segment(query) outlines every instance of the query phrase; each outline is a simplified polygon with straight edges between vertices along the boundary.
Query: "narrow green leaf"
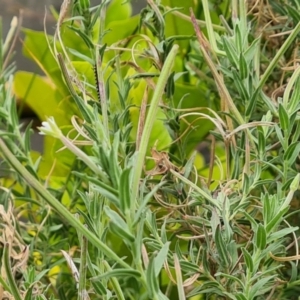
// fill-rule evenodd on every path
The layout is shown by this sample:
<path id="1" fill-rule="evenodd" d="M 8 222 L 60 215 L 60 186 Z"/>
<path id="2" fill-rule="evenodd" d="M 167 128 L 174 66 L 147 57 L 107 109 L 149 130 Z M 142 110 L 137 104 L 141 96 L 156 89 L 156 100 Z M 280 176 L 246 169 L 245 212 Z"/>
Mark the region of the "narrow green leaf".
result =
<path id="1" fill-rule="evenodd" d="M 98 235 L 97 231 L 95 229 L 93 221 L 91 220 L 89 215 L 84 212 L 79 208 L 77 208 L 77 210 L 82 217 L 83 217 L 84 221 L 84 222 L 90 231 L 94 233 L 96 235 Z"/>
<path id="2" fill-rule="evenodd" d="M 195 190 L 195 192 L 202 196 L 215 206 L 220 210 L 221 210 L 221 206 L 220 203 L 209 194 L 208 195 L 207 191 L 200 188 L 199 187 L 199 186 L 195 184 L 191 181 L 183 176 L 179 173 L 171 169 L 170 172 L 176 177 L 180 179 L 185 183 Z"/>
<path id="3" fill-rule="evenodd" d="M 228 242 L 226 249 L 227 248 L 228 255 L 230 258 L 230 262 L 234 262 L 238 261 L 239 257 L 239 250 L 240 246 L 238 245 L 237 244 L 235 240 L 230 240 L 229 244 Z M 231 228 L 228 222 L 228 227 L 230 227 L 229 231 L 231 232 L 230 239 L 233 239 L 233 233 Z M 226 224 L 225 226 L 227 226 Z"/>
<path id="4" fill-rule="evenodd" d="M 259 89 L 256 89 L 256 90 L 252 95 L 248 102 L 247 103 L 245 115 L 246 115 L 246 119 L 248 120 L 250 119 L 252 115 L 257 102 L 258 97 L 260 92 Z"/>
<path id="5" fill-rule="evenodd" d="M 109 225 L 109 229 L 112 233 L 121 238 L 124 242 L 129 243 L 129 244 L 134 243 L 135 239 L 135 238 L 128 230 L 128 228 L 122 228 L 114 223 L 112 222 L 110 222 Z"/>
<path id="6" fill-rule="evenodd" d="M 249 71 L 248 68 L 246 60 L 243 54 L 244 53 L 240 53 L 239 62 L 239 74 L 241 79 L 243 80 L 247 78 L 248 78 Z"/>
<path id="7" fill-rule="evenodd" d="M 252 229 L 254 232 L 257 231 L 257 227 L 258 225 L 254 218 L 248 213 L 246 212 L 248 211 L 243 210 L 245 211 L 241 211 L 241 213 L 243 213 L 246 218 L 251 224 Z"/>
<path id="8" fill-rule="evenodd" d="M 279 240 L 288 235 L 296 231 L 300 227 L 289 227 L 275 232 L 268 236 L 267 240 L 268 242 L 269 243 L 276 240 Z"/>
<path id="9" fill-rule="evenodd" d="M 161 249 L 157 255 L 154 260 L 155 276 L 158 276 L 167 257 L 169 249 L 170 243 L 171 242 L 168 242 L 164 244 L 164 245 Z"/>
<path id="10" fill-rule="evenodd" d="M 46 270 L 43 270 L 36 275 L 34 273 L 35 277 L 34 280 L 36 281 L 40 281 L 44 276 L 45 275 L 49 272 L 49 269 L 44 269 Z"/>
<path id="11" fill-rule="evenodd" d="M 270 276 L 263 278 L 262 278 L 259 280 L 251 287 L 250 292 L 249 299 L 256 299 L 254 298 L 266 292 L 265 287 L 266 289 L 266 285 L 268 285 L 270 290 L 273 286 L 273 280 L 271 280 L 277 276 L 278 275 L 272 275 L 274 276 Z"/>
<path id="12" fill-rule="evenodd" d="M 250 97 L 248 92 L 245 87 L 237 71 L 233 69 L 232 70 L 234 81 L 234 83 L 239 93 L 241 98 L 246 102 L 247 101 L 248 103 Z"/>
<path id="13" fill-rule="evenodd" d="M 148 227 L 150 231 L 153 235 L 154 236 L 156 236 L 158 231 L 157 226 L 156 217 L 156 213 L 154 213 L 150 210 L 147 210 L 146 215 L 148 225 L 149 223 Z M 160 250 L 161 248 L 160 244 L 157 245 L 159 245 L 157 249 L 156 247 L 156 250 Z"/>
<path id="14" fill-rule="evenodd" d="M 294 7 L 290 5 L 285 5 L 286 8 L 288 13 L 288 16 L 291 16 L 293 19 L 295 23 L 296 23 L 300 22 L 300 16 L 299 9 L 297 9 Z"/>
<path id="15" fill-rule="evenodd" d="M 157 185 L 143 198 L 141 203 L 135 215 L 134 221 L 133 223 L 133 227 L 137 224 L 143 212 L 144 212 L 148 202 L 161 187 L 165 184 L 166 184 L 166 181 L 162 181 Z"/>
<path id="16" fill-rule="evenodd" d="M 247 63 L 248 64 L 252 63 L 253 60 L 255 55 L 260 51 L 259 46 L 261 39 L 260 37 L 259 37 L 255 39 L 244 53 L 244 56 Z"/>
<path id="17" fill-rule="evenodd" d="M 159 286 L 158 278 L 155 274 L 155 258 L 153 255 L 150 259 L 146 272 L 146 274 L 148 289 L 149 298 L 152 299 L 156 298 L 160 291 Z"/>
<path id="18" fill-rule="evenodd" d="M 84 33 L 82 29 L 74 27 L 75 26 L 68 26 L 68 28 L 70 28 L 72 30 L 81 37 L 89 49 L 94 49 L 94 45 L 92 41 L 90 40 L 89 36 Z"/>
<path id="19" fill-rule="evenodd" d="M 88 242 L 86 238 L 79 233 L 81 240 L 80 247 L 81 245 L 80 258 L 80 263 L 79 276 L 78 293 L 79 297 L 81 297 L 77 299 L 85 299 L 87 298 L 82 295 L 87 295 L 86 276 L 87 278 L 87 264 L 88 246 Z"/>
<path id="20" fill-rule="evenodd" d="M 100 47 L 98 51 L 99 51 L 99 55 L 101 59 L 102 62 L 104 58 L 105 49 L 106 51 L 107 44 L 104 44 L 104 45 Z"/>
<path id="21" fill-rule="evenodd" d="M 290 124 L 289 120 L 289 116 L 288 116 L 287 112 L 281 103 L 279 105 L 279 117 L 281 129 L 284 130 L 284 131 L 289 129 Z"/>
<path id="22" fill-rule="evenodd" d="M 81 52 L 77 51 L 76 49 L 68 48 L 67 48 L 70 53 L 76 57 L 78 57 L 80 60 L 85 61 L 91 64 L 91 69 L 92 67 L 95 63 L 93 59 L 85 55 Z"/>
<path id="23" fill-rule="evenodd" d="M 282 219 L 285 214 L 289 209 L 289 207 L 285 207 L 284 209 L 277 213 L 273 219 L 266 225 L 266 231 L 268 234 L 273 231 L 276 227 L 282 220 Z"/>
<path id="24" fill-rule="evenodd" d="M 248 300 L 245 296 L 244 294 L 240 293 L 239 293 L 235 295 L 236 299 L 239 300 Z"/>
<path id="25" fill-rule="evenodd" d="M 244 259 L 245 262 L 247 267 L 252 274 L 254 268 L 254 264 L 252 258 L 250 254 L 247 250 L 246 248 L 242 247 L 241 249 L 243 253 Z"/>
<path id="26" fill-rule="evenodd" d="M 239 27 L 240 25 L 238 21 L 237 24 L 236 24 L 234 29 L 235 45 L 236 48 L 238 53 L 242 53 L 243 49 L 243 38 L 247 38 L 247 33 L 246 36 L 242 37 L 241 32 Z"/>
<path id="27" fill-rule="evenodd" d="M 87 193 L 79 190 L 77 190 L 77 192 L 83 202 L 84 202 L 85 206 L 90 213 L 90 208 L 91 200 Z"/>
<path id="28" fill-rule="evenodd" d="M 85 123 L 86 124 L 82 124 L 82 125 L 89 135 L 92 140 L 96 142 L 97 142 L 97 134 L 95 132 L 94 128 L 92 128 L 89 124 Z"/>
<path id="29" fill-rule="evenodd" d="M 300 173 L 298 173 L 293 179 L 290 185 L 290 191 L 292 192 L 296 192 L 294 191 L 298 190 L 300 182 Z"/>
<path id="30" fill-rule="evenodd" d="M 167 220 L 165 219 L 161 227 L 161 231 L 160 234 L 161 240 L 164 244 L 167 243 L 168 239 L 166 228 Z"/>
<path id="31" fill-rule="evenodd" d="M 295 142 L 290 145 L 289 146 L 287 150 L 284 154 L 283 159 L 284 157 L 284 161 L 288 161 L 289 165 L 293 165 L 300 152 L 300 144 L 297 140 L 297 142 Z"/>
<path id="32" fill-rule="evenodd" d="M 222 264 L 225 268 L 229 266 L 230 258 L 228 257 L 228 253 L 226 247 L 226 245 L 223 239 L 220 227 L 219 225 L 216 229 L 215 236 L 214 236 L 217 249 L 220 260 L 221 266 Z"/>
<path id="33" fill-rule="evenodd" d="M 238 56 L 236 50 L 232 44 L 231 45 L 231 41 L 228 41 L 228 38 L 224 36 L 222 36 L 223 46 L 226 53 L 227 57 L 232 65 L 235 69 L 238 69 L 239 65 Z"/>
<path id="34" fill-rule="evenodd" d="M 130 178 L 131 174 L 131 168 L 126 168 L 128 169 L 123 170 L 120 177 L 119 191 L 120 205 L 121 208 L 125 216 L 130 209 L 131 201 L 132 201 L 131 192 L 131 182 Z"/>
<path id="35" fill-rule="evenodd" d="M 0 284 L 3 286 L 4 290 L 10 293 L 11 293 L 11 292 L 10 288 L 8 284 L 2 277 L 1 275 L 0 278 Z"/>
<path id="36" fill-rule="evenodd" d="M 281 129 L 280 128 L 277 123 L 275 126 L 275 130 L 278 138 L 281 144 L 282 145 L 284 145 L 285 144 Z"/>
<path id="37" fill-rule="evenodd" d="M 170 98 L 174 95 L 175 89 L 175 83 L 174 76 L 175 72 L 172 72 L 169 76 L 165 89 L 166 89 L 166 96 L 168 99 L 172 99 Z"/>
<path id="38" fill-rule="evenodd" d="M 113 277 L 133 277 L 140 278 L 141 276 L 140 272 L 137 271 L 132 269 L 133 270 L 123 269 L 113 269 L 103 274 L 90 278 L 91 281 L 98 281 L 101 279 L 109 279 Z"/>
<path id="39" fill-rule="evenodd" d="M 101 281 L 93 281 L 91 280 L 92 285 L 97 295 L 104 296 L 104 295 L 106 296 L 107 295 L 107 291 L 105 287 L 104 286 Z"/>
<path id="40" fill-rule="evenodd" d="M 276 204 L 278 200 L 273 197 L 267 193 L 263 195 L 261 195 L 261 196 L 263 207 L 263 216 L 265 224 L 267 224 L 271 221 L 274 216 L 275 211 L 276 207 Z"/>
<path id="41" fill-rule="evenodd" d="M 198 273 L 199 271 L 199 266 L 194 263 L 181 259 L 180 261 L 181 269 L 185 272 L 189 272 Z"/>
<path id="42" fill-rule="evenodd" d="M 116 299 L 121 300 L 125 300 L 124 292 L 121 287 L 118 278 L 114 277 L 112 277 L 111 280 L 111 284 L 116 295 Z M 108 261 L 103 261 L 103 263 L 105 267 L 108 271 L 112 271 L 112 269 L 108 263 L 106 262 Z"/>
<path id="43" fill-rule="evenodd" d="M 261 280 L 261 278 L 266 277 L 267 274 L 274 274 L 276 270 L 280 269 L 283 265 L 279 264 L 278 264 L 274 266 L 270 266 L 270 265 L 261 272 L 256 272 L 249 281 L 249 283 L 253 284 L 254 283 L 257 281 Z M 274 243 L 273 243 L 266 249 L 266 253 L 272 252 L 270 253 L 272 253 L 277 250 L 279 245 Z"/>
<path id="44" fill-rule="evenodd" d="M 178 292 L 178 296 L 179 300 L 184 300 L 186 299 L 183 284 L 182 273 L 180 265 L 178 258 L 176 254 L 174 254 L 174 263 L 176 278 L 177 288 Z"/>
<path id="45" fill-rule="evenodd" d="M 221 272 L 218 272 L 214 275 L 217 276 L 222 276 L 227 278 L 238 283 L 239 284 L 241 288 L 245 288 L 244 287 L 243 281 L 238 278 L 238 277 L 225 273 Z"/>
<path id="46" fill-rule="evenodd" d="M 289 102 L 288 103 L 288 110 L 289 114 L 293 114 L 294 112 L 299 110 L 300 102 L 299 103 L 300 95 L 300 77 L 298 74 L 298 78 L 295 81 L 294 86 L 294 90 Z"/>
<path id="47" fill-rule="evenodd" d="M 111 148 L 109 157 L 110 161 L 109 170 L 109 174 L 115 188 L 119 188 L 120 182 L 121 167 L 120 166 L 118 161 L 118 157 L 120 140 L 120 131 L 118 131 L 114 134 L 114 138 L 112 148 Z"/>
<path id="48" fill-rule="evenodd" d="M 262 224 L 258 224 L 258 227 L 256 233 L 255 244 L 258 249 L 263 250 L 265 249 L 267 241 L 267 236 L 266 231 L 263 225 Z"/>
<path id="49" fill-rule="evenodd" d="M 266 151 L 266 140 L 264 132 L 264 130 L 260 125 L 257 129 L 258 135 L 258 149 L 260 156 L 260 157 L 262 160 L 265 155 Z"/>
<path id="50" fill-rule="evenodd" d="M 132 235 L 129 229 L 127 224 L 125 222 L 120 216 L 120 215 L 111 209 L 107 206 L 105 206 L 104 210 L 106 214 L 109 218 L 111 222 L 109 224 L 111 231 L 123 239 L 124 239 L 129 242 L 132 243 L 135 241 L 135 237 Z"/>
<path id="51" fill-rule="evenodd" d="M 108 175 L 109 173 L 110 163 L 109 158 L 107 154 L 107 149 L 103 149 L 102 147 L 99 147 L 98 154 L 99 154 L 99 158 L 102 170 L 103 169 Z"/>
<path id="52" fill-rule="evenodd" d="M 188 178 L 190 175 L 194 167 L 194 163 L 195 159 L 198 154 L 197 150 L 196 152 L 195 150 L 188 160 L 184 167 L 184 177 Z"/>
<path id="53" fill-rule="evenodd" d="M 33 299 L 32 294 L 34 286 L 33 284 L 32 286 L 31 286 L 27 289 L 26 294 L 24 298 L 24 300 L 32 300 Z"/>
<path id="54" fill-rule="evenodd" d="M 88 176 L 86 174 L 77 172 L 78 171 L 73 171 L 72 173 L 77 176 L 77 177 L 82 178 L 86 181 L 94 184 L 94 188 L 102 195 L 108 199 L 114 204 L 118 207 L 119 207 L 119 196 L 118 191 L 94 177 Z"/>
<path id="55" fill-rule="evenodd" d="M 33 133 L 33 131 L 31 127 L 32 127 L 32 122 L 31 120 L 30 124 L 28 124 L 24 133 L 24 149 L 26 154 L 30 153 L 31 149 L 31 136 Z"/>
<path id="56" fill-rule="evenodd" d="M 290 282 L 293 282 L 297 280 L 298 276 L 298 267 L 297 262 L 295 263 L 293 262 L 289 262 L 291 266 L 292 267 L 287 269 L 289 269 L 291 274 L 290 277 Z"/>
<path id="57" fill-rule="evenodd" d="M 18 128 L 19 124 L 19 120 L 17 110 L 17 106 L 15 105 L 11 105 L 10 108 L 9 115 L 9 119 L 10 125 L 14 128 Z"/>
<path id="58" fill-rule="evenodd" d="M 234 155 L 233 164 L 232 175 L 232 179 L 238 179 L 240 175 L 241 171 L 241 163 L 242 155 L 243 155 L 239 149 L 237 149 L 233 155 Z"/>

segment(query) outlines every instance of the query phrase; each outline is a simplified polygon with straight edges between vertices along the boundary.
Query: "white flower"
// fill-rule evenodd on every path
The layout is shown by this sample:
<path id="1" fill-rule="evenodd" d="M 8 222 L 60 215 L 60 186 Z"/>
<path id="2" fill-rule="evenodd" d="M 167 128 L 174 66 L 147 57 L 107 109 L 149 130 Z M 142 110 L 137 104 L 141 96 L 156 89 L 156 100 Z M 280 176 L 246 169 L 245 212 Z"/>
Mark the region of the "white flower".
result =
<path id="1" fill-rule="evenodd" d="M 74 145 L 73 141 L 70 140 L 66 137 L 63 134 L 57 125 L 53 117 L 49 117 L 46 121 L 42 122 L 42 127 L 37 128 L 41 131 L 39 133 L 43 135 L 47 135 L 61 140 L 65 147 L 76 155 L 78 159 L 80 159 L 96 174 L 98 174 L 105 178 L 105 175 L 101 168 L 97 166 L 97 164 L 93 162 L 93 160 L 84 152 L 80 149 Z"/>
<path id="2" fill-rule="evenodd" d="M 63 135 L 61 131 L 57 125 L 53 117 L 49 117 L 47 120 L 47 121 L 42 122 L 42 127 L 38 127 L 38 128 L 40 131 L 39 133 L 43 135 L 46 135 L 51 136 L 57 138 L 61 138 Z"/>

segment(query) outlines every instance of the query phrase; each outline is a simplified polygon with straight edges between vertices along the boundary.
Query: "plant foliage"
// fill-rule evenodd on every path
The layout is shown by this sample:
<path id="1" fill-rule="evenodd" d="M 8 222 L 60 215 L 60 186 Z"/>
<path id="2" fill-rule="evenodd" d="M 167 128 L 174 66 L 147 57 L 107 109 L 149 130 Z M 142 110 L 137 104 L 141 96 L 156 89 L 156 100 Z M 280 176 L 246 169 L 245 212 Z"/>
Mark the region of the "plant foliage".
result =
<path id="1" fill-rule="evenodd" d="M 298 165 L 300 125 L 299 121 L 300 69 L 297 64 L 300 24 L 297 1 L 287 1 L 283 6 L 277 1 L 247 3 L 243 1 L 149 1 L 139 15 L 133 16 L 130 1 L 107 0 L 92 8 L 88 0 L 64 0 L 59 13 L 52 11 L 58 22 L 54 35 L 24 29 L 24 55 L 36 62 L 43 72 L 43 76 L 22 71 L 15 72 L 13 64 L 9 64 L 16 28 L 15 19 L 6 39 L 1 38 L 0 53 L 0 150 L 2 171 L 0 180 L 1 250 L 1 268 L 0 285 L 4 296 L 16 299 L 200 299 L 292 299 L 298 295 L 298 191 L 300 178 Z M 30 139 L 34 128 L 20 124 L 19 117 L 24 105 L 30 106 L 41 122 L 38 130 L 44 137 L 43 153 L 32 152 Z M 15 97 L 22 100 L 16 107 Z"/>

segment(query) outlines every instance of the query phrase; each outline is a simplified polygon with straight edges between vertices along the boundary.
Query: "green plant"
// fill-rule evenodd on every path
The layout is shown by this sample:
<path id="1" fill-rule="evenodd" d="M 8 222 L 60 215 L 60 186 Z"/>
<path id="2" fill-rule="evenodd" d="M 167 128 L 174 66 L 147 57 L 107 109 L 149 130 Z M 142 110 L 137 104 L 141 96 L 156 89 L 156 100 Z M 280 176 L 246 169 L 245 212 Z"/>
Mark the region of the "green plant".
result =
<path id="1" fill-rule="evenodd" d="M 280 70 L 278 63 L 285 65 L 299 52 L 297 45 L 300 29 L 297 13 L 287 4 L 280 10 L 275 0 L 262 8 L 289 15 L 273 30 L 290 30 L 273 57 L 268 37 L 257 35 L 261 20 L 255 6 L 249 10 L 244 2 L 226 1 L 204 1 L 200 4 L 188 0 L 181 12 L 176 1 L 150 1 L 138 17 L 130 17 L 130 4 L 119 1 L 105 1 L 91 9 L 88 0 L 65 2 L 57 18 L 58 26 L 54 37 L 26 30 L 25 50 L 43 69 L 48 79 L 23 72 L 15 74 L 14 89 L 16 94 L 35 110 L 42 122 L 39 130 L 45 137 L 45 151 L 39 159 L 30 149 L 30 126 L 22 134 L 18 121 L 16 107 L 10 92 L 12 86 L 11 71 L 2 70 L 0 151 L 1 156 L 10 168 L 10 173 L 2 178 L 1 215 L 15 234 L 13 240 L 6 240 L 3 246 L 1 283 L 7 293 L 18 299 L 262 299 L 290 299 L 297 295 L 298 267 L 293 261 L 298 259 L 296 209 L 299 180 L 297 161 L 299 150 L 299 107 L 300 83 L 299 68 Z M 22 274 L 20 281 L 10 269 L 9 258 L 13 250 L 29 249 L 29 262 L 12 266 Z M 206 166 L 194 148 L 209 135 L 210 161 Z M 285 84 L 281 98 L 268 93 L 279 77 Z M 36 107 L 42 87 L 49 92 L 49 104 Z M 210 5 L 223 14 L 221 26 Z M 23 212 L 23 219 L 13 216 L 13 202 L 16 212 Z M 297 255 L 288 254 L 295 247 Z M 71 11 L 71 18 L 66 18 L 66 12 Z M 37 40 L 40 48 L 33 46 Z M 205 24 L 205 31 L 198 28 Z"/>

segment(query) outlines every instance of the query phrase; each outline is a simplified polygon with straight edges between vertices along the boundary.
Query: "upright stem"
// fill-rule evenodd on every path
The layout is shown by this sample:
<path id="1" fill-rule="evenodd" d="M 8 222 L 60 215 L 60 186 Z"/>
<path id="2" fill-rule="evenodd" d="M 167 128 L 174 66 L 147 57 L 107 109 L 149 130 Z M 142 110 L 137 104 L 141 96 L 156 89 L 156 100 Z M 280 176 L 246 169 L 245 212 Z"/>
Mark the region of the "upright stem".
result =
<path id="1" fill-rule="evenodd" d="M 150 136 L 153 126 L 155 119 L 156 121 L 159 103 L 162 97 L 168 79 L 171 72 L 172 68 L 178 49 L 178 45 L 174 45 L 166 59 L 156 86 L 147 115 L 143 132 L 140 141 L 140 147 L 137 153 L 136 164 L 133 176 L 132 192 L 131 213 L 132 218 L 134 219 L 135 204 L 138 198 L 139 185 L 143 167 L 147 149 Z"/>

